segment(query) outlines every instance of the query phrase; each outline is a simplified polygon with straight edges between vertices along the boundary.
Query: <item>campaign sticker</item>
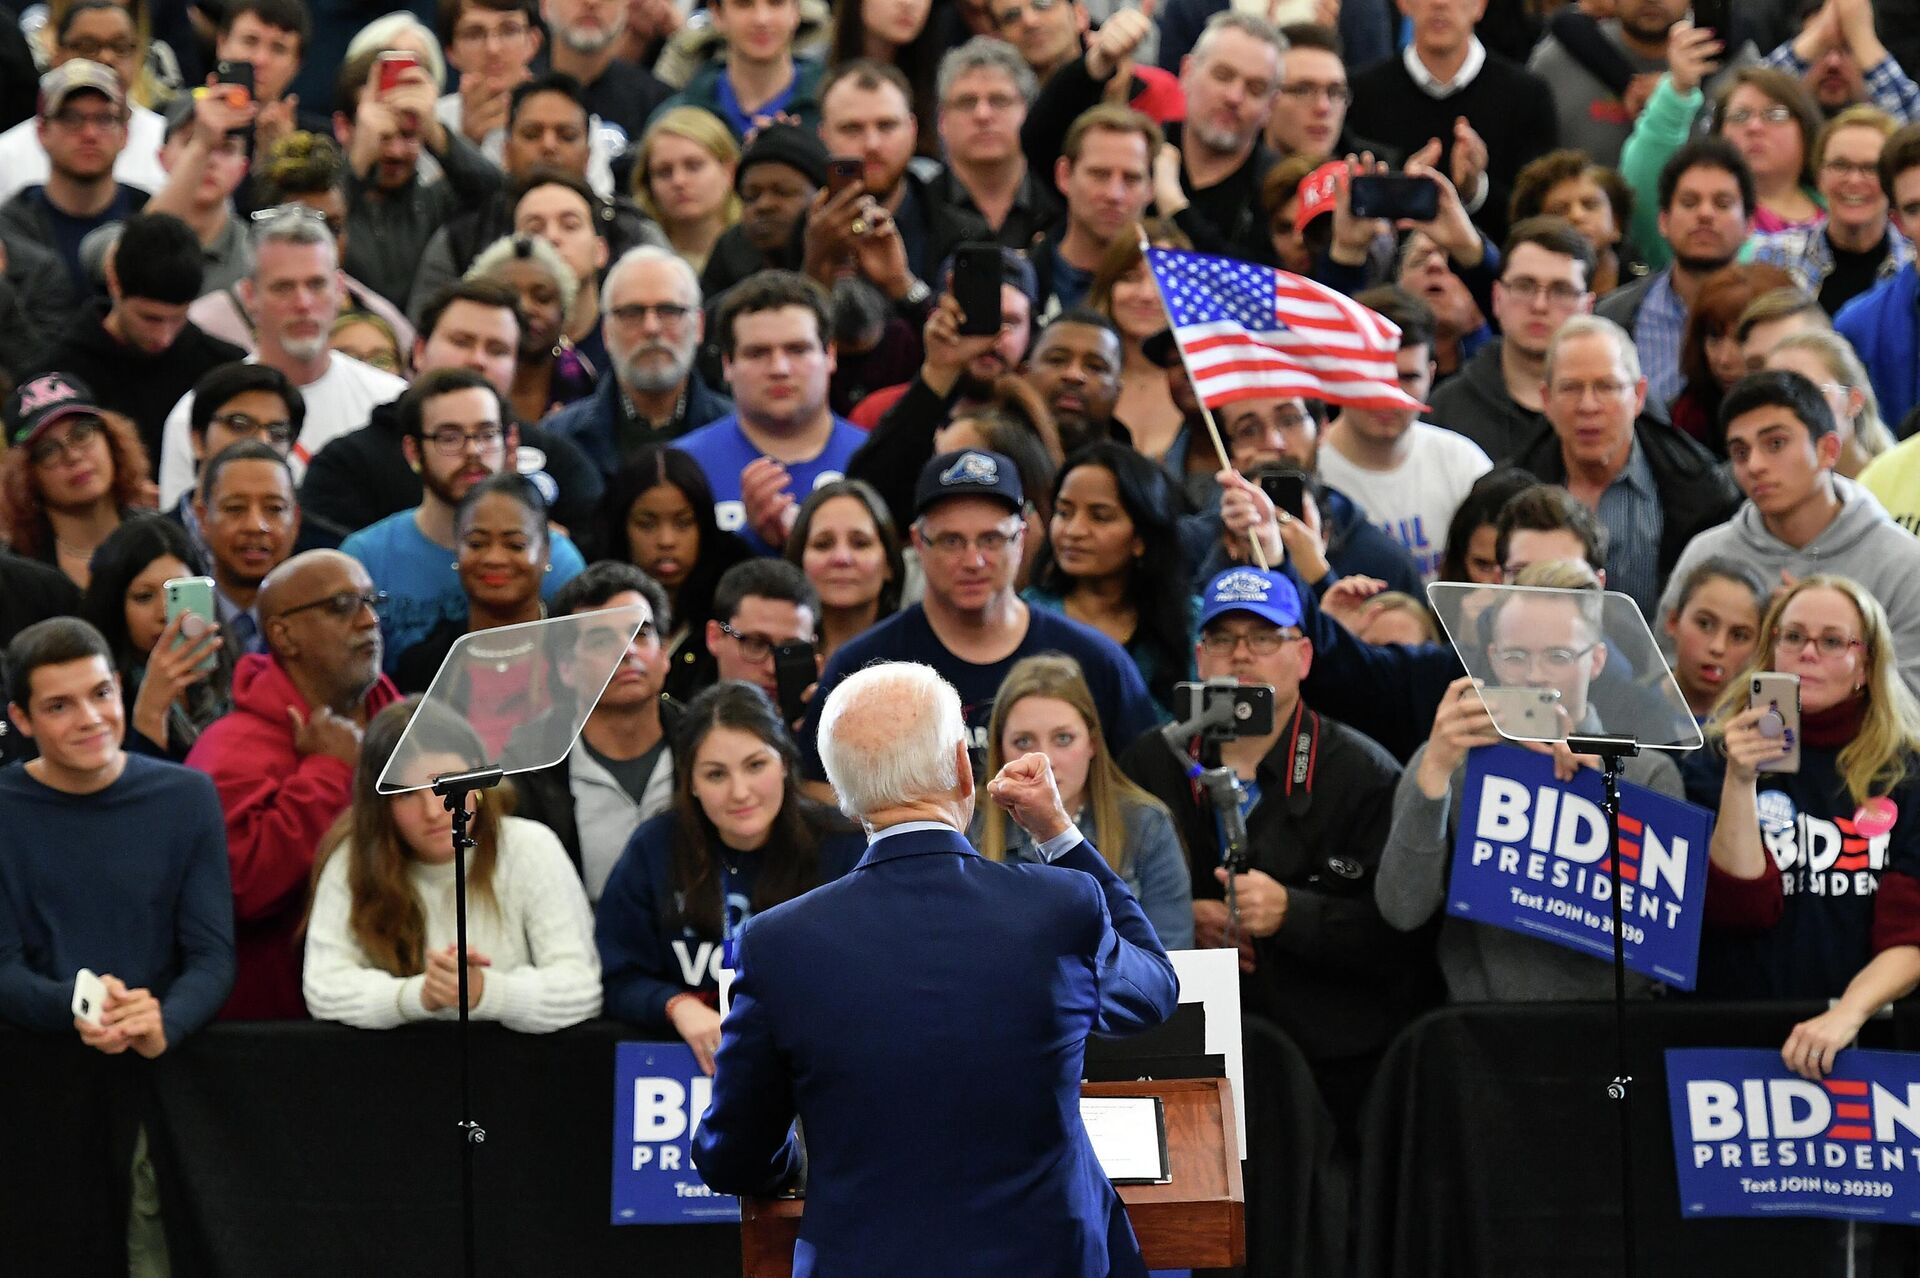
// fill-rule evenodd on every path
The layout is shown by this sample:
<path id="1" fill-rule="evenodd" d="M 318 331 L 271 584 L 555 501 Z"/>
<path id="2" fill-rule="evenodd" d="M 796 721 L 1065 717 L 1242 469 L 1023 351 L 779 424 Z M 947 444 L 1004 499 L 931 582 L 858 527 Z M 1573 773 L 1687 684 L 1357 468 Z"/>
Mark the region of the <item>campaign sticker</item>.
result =
<path id="1" fill-rule="evenodd" d="M 1889 797 L 1877 796 L 1869 799 L 1858 808 L 1852 818 L 1856 833 L 1870 838 L 1882 836 L 1890 832 L 1897 820 L 1899 813 L 1898 806 Z"/>
<path id="2" fill-rule="evenodd" d="M 1798 816 L 1794 803 L 1786 792 L 1775 790 L 1763 790 L 1756 795 L 1756 809 L 1759 823 L 1764 830 L 1778 832 L 1792 829 Z"/>

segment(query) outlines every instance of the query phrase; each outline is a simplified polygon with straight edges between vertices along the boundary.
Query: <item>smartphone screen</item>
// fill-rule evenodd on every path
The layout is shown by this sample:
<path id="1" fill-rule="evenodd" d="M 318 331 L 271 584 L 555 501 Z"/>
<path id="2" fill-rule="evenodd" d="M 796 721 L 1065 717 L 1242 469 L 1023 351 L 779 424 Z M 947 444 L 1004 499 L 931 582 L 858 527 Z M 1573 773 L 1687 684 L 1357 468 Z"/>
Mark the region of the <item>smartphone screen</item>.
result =
<path id="1" fill-rule="evenodd" d="M 1305 476 L 1296 470 L 1286 469 L 1270 469 L 1259 472 L 1258 481 L 1262 489 L 1278 509 L 1297 519 L 1305 520 Z"/>
<path id="2" fill-rule="evenodd" d="M 1355 175 L 1349 182 L 1351 210 L 1355 218 L 1422 221 L 1430 221 L 1438 215 L 1438 188 L 1431 178 L 1401 174 Z"/>

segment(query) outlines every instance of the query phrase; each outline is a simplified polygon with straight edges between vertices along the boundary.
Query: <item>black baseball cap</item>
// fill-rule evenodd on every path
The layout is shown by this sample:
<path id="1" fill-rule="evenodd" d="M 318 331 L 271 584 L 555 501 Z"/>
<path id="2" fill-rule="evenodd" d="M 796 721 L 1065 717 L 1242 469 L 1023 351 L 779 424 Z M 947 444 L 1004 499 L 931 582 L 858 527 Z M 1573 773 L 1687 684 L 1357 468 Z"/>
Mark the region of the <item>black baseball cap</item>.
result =
<path id="1" fill-rule="evenodd" d="M 92 390 L 76 376 L 61 372 L 50 372 L 26 381 L 9 396 L 3 409 L 5 425 L 12 444 L 17 447 L 30 445 L 48 428 L 59 420 L 74 416 L 100 416 Z"/>
<path id="2" fill-rule="evenodd" d="M 1020 476 L 1014 462 L 1002 453 L 981 449 L 968 449 L 936 455 L 923 467 L 916 486 L 915 509 L 916 518 L 940 502 L 956 497 L 984 497 L 1005 502 L 1015 512 L 1023 511 L 1025 502 Z"/>

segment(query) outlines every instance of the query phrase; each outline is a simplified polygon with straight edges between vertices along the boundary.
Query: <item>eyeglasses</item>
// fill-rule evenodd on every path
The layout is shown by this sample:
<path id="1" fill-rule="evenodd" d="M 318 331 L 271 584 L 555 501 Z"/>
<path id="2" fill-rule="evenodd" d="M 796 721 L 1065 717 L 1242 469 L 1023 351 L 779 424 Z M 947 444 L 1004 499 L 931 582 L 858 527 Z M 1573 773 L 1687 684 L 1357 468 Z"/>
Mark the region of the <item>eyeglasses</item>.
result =
<path id="1" fill-rule="evenodd" d="M 389 596 L 383 589 L 362 592 L 350 591 L 338 592 L 314 601 L 283 610 L 275 615 L 279 620 L 308 610 L 323 609 L 333 618 L 342 620 L 355 616 L 364 608 L 377 609 L 387 603 Z"/>
<path id="2" fill-rule="evenodd" d="M 1571 306 L 1579 302 L 1585 291 L 1565 282 L 1546 283 L 1526 276 L 1500 282 L 1503 289 L 1523 304 L 1531 305 L 1544 295 L 1549 304 L 1555 306 Z"/>
<path id="3" fill-rule="evenodd" d="M 1023 100 L 1014 94 L 992 93 L 988 94 L 964 94 L 954 97 L 946 103 L 946 108 L 960 114 L 972 114 L 983 104 L 996 114 L 1008 112 L 1019 106 Z"/>
<path id="4" fill-rule="evenodd" d="M 293 440 L 295 431 L 291 422 L 286 420 L 264 421 L 257 420 L 244 413 L 216 413 L 208 420 L 219 424 L 236 434 L 247 436 L 264 435 L 269 443 L 275 445 L 286 445 Z"/>
<path id="5" fill-rule="evenodd" d="M 1617 400 L 1627 393 L 1628 384 L 1614 379 L 1600 379 L 1592 382 L 1558 381 L 1552 385 L 1552 394 L 1557 398 L 1573 403 L 1582 402 L 1590 391 L 1602 400 Z"/>
<path id="6" fill-rule="evenodd" d="M 286 203 L 254 211 L 249 215 L 257 235 L 274 229 L 274 224 L 282 219 L 296 219 L 323 226 L 336 238 L 344 232 L 344 224 L 328 217 L 317 208 L 298 203 Z"/>
<path id="7" fill-rule="evenodd" d="M 1538 651 L 1519 647 L 1512 647 L 1496 650 L 1493 655 L 1495 665 L 1506 671 L 1520 673 L 1530 670 L 1537 661 L 1550 671 L 1563 672 L 1569 670 L 1598 646 L 1597 641 L 1580 648 L 1550 647 Z"/>
<path id="8" fill-rule="evenodd" d="M 1289 98 L 1304 102 L 1323 96 L 1334 106 L 1344 106 L 1352 100 L 1352 93 L 1350 86 L 1344 83 L 1323 83 L 1303 81 L 1281 85 L 1280 92 Z"/>
<path id="9" fill-rule="evenodd" d="M 957 532 L 929 532 L 922 528 L 922 539 L 929 548 L 942 557 L 957 558 L 974 549 L 984 556 L 993 558 L 1005 553 L 1013 542 L 1019 539 L 1025 529 L 1023 524 L 1015 524 L 1010 528 L 990 530 L 973 537 Z"/>
<path id="10" fill-rule="evenodd" d="M 1245 419 L 1229 427 L 1227 437 L 1231 442 L 1245 443 L 1264 439 L 1274 429 L 1289 432 L 1306 429 L 1313 420 L 1306 414 L 1294 410 L 1280 412 L 1271 421 L 1257 418 Z"/>
<path id="11" fill-rule="evenodd" d="M 751 662 L 759 662 L 768 659 L 777 645 L 788 641 L 774 639 L 764 635 L 739 632 L 730 623 L 722 622 L 720 626 L 721 631 L 735 642 L 742 657 Z M 811 642 L 811 636 L 803 636 L 796 642 Z"/>
<path id="12" fill-rule="evenodd" d="M 82 59 L 100 61 L 103 54 L 122 59 L 132 56 L 137 51 L 137 44 L 132 40 L 123 38 L 108 40 L 88 37 L 60 40 L 60 48 Z"/>
<path id="13" fill-rule="evenodd" d="M 1775 655 L 1803 653 L 1809 643 L 1816 645 L 1819 657 L 1823 659 L 1835 659 L 1854 648 L 1864 648 L 1864 641 L 1833 631 L 1825 631 L 1815 635 L 1797 627 L 1787 627 L 1777 633 L 1775 641 Z"/>
<path id="14" fill-rule="evenodd" d="M 1018 21 L 1029 11 L 1036 13 L 1043 13 L 1052 9 L 1061 0 L 1027 0 L 1024 4 L 1005 7 L 994 10 L 994 18 L 997 24 L 1002 27 L 1008 26 Z"/>
<path id="15" fill-rule="evenodd" d="M 1737 127 L 1748 123 L 1757 118 L 1770 125 L 1779 125 L 1791 122 L 1794 118 L 1793 112 L 1785 106 L 1777 105 L 1761 109 L 1742 107 L 1729 110 L 1723 118 L 1724 125 Z"/>
<path id="16" fill-rule="evenodd" d="M 106 131 L 122 127 L 127 119 L 127 113 L 118 110 L 98 111 L 82 111 L 71 109 L 63 109 L 46 118 L 64 129 L 78 131 L 90 126 Z"/>
<path id="17" fill-rule="evenodd" d="M 501 448 L 505 438 L 503 427 L 488 425 L 469 431 L 453 426 L 439 428 L 424 435 L 425 440 L 440 456 L 451 457 L 460 456 L 470 448 L 484 456 Z"/>
<path id="18" fill-rule="evenodd" d="M 685 320 L 692 311 L 692 307 L 678 303 L 665 303 L 649 304 L 633 303 L 610 308 L 609 313 L 617 323 L 625 327 L 637 327 L 644 323 L 650 314 L 657 317 L 663 327 L 671 327 Z"/>
<path id="19" fill-rule="evenodd" d="M 1854 176 L 1877 179 L 1879 171 L 1878 163 L 1872 162 L 1859 162 L 1836 158 L 1830 158 L 1823 161 L 1820 167 L 1822 171 L 1836 177 Z"/>
<path id="20" fill-rule="evenodd" d="M 1251 654 L 1258 657 L 1271 656 L 1280 651 L 1285 644 L 1303 639 L 1304 635 L 1297 633 L 1288 633 L 1276 628 L 1258 628 L 1243 632 L 1203 631 L 1200 637 L 1200 646 L 1210 655 L 1228 657 L 1244 642 Z"/>
<path id="21" fill-rule="evenodd" d="M 526 23 L 506 23 L 494 28 L 474 25 L 464 26 L 453 33 L 454 44 L 474 47 L 479 47 L 489 44 L 509 45 L 526 39 L 532 30 Z"/>
<path id="22" fill-rule="evenodd" d="M 64 437 L 46 436 L 35 443 L 27 455 L 33 466 L 44 466 L 70 456 L 76 457 L 101 434 L 102 424 L 97 418 L 82 418 L 73 423 Z"/>

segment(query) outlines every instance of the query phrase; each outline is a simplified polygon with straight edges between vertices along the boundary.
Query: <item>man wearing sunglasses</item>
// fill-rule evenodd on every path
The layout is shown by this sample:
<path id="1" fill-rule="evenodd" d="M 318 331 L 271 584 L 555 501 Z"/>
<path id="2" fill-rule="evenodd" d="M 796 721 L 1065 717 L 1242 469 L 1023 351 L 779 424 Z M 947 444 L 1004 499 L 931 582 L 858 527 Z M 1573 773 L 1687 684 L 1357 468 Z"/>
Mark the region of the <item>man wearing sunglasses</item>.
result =
<path id="1" fill-rule="evenodd" d="M 232 1019 L 300 1019 L 306 1016 L 296 938 L 318 845 L 327 829 L 348 809 L 362 733 L 369 718 L 400 695 L 380 673 L 382 643 L 375 608 L 381 599 L 363 567 L 340 552 L 319 550 L 290 558 L 267 576 L 254 600 L 267 651 L 240 659 L 233 680 L 234 711 L 212 724 L 197 740 L 186 763 L 212 777 L 224 812 L 231 870 L 238 968 L 234 990 L 221 1016 Z"/>

